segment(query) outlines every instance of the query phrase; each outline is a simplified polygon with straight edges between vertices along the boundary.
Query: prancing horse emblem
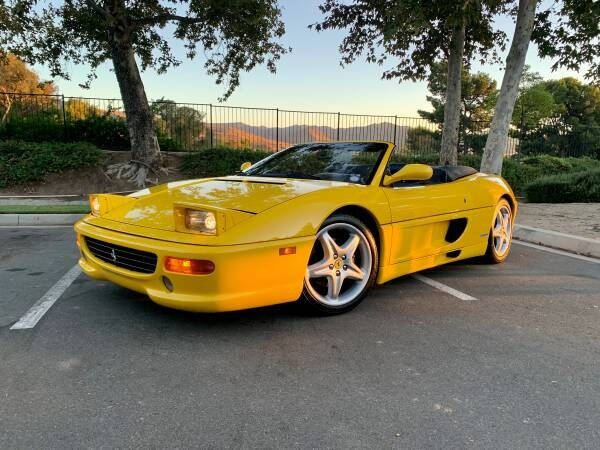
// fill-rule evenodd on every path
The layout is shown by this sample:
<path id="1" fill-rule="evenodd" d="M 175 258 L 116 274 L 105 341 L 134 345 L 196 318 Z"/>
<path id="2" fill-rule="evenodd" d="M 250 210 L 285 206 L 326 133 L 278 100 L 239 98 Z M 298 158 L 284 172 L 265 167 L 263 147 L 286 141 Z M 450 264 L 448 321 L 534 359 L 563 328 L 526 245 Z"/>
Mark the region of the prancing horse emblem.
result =
<path id="1" fill-rule="evenodd" d="M 116 249 L 111 249 L 111 258 L 114 264 L 115 263 L 117 262 L 117 256 L 115 250 Z"/>

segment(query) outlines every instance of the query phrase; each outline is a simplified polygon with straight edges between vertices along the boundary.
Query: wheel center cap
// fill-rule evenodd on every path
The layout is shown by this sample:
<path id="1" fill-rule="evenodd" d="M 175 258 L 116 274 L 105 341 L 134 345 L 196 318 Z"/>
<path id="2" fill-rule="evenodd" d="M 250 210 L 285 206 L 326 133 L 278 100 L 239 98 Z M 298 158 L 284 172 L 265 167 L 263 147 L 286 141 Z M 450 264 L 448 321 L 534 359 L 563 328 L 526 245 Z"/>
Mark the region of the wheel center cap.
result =
<path id="1" fill-rule="evenodd" d="M 343 265 L 341 260 L 339 259 L 337 259 L 335 260 L 333 266 L 334 264 L 335 269 L 340 269 L 342 266 Z"/>

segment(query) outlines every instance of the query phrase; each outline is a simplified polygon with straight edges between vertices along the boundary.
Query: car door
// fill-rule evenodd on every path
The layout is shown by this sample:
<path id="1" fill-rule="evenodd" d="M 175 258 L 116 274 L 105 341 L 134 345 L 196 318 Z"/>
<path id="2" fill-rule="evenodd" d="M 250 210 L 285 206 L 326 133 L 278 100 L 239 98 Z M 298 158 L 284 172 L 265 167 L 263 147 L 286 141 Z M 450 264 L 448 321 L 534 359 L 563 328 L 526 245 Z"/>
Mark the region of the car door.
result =
<path id="1" fill-rule="evenodd" d="M 463 237 L 467 222 L 468 210 L 470 201 L 469 188 L 471 184 L 462 180 L 432 184 L 428 182 L 420 182 L 398 183 L 392 186 L 383 188 L 390 205 L 392 224 L 392 243 L 389 263 L 392 264 L 449 251 L 463 244 Z M 447 236 L 452 233 L 458 234 L 460 238 L 456 239 L 450 235 L 450 243 Z"/>

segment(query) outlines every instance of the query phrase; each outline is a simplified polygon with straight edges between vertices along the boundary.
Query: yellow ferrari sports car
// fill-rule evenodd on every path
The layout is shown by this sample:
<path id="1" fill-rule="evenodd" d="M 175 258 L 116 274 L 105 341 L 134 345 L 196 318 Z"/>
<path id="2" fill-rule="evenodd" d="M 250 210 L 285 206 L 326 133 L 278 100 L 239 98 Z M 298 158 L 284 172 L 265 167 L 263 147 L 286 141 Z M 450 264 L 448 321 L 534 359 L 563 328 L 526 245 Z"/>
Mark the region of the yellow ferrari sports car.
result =
<path id="1" fill-rule="evenodd" d="M 297 145 L 272 155 L 252 165 L 245 163 L 238 175 L 175 182 L 142 190 L 127 196 L 100 194 L 90 196 L 91 213 L 75 224 L 77 242 L 81 252 L 79 263 L 83 271 L 92 278 L 109 281 L 148 295 L 154 302 L 172 308 L 201 312 L 232 311 L 299 300 L 320 313 L 329 314 L 344 312 L 356 306 L 373 286 L 404 275 L 466 258 L 481 257 L 492 263 L 504 262 L 510 250 L 517 203 L 509 185 L 499 176 L 483 174 L 464 166 L 433 167 L 421 164 L 403 164 L 394 156 L 394 144 L 386 142 L 326 142 Z"/>

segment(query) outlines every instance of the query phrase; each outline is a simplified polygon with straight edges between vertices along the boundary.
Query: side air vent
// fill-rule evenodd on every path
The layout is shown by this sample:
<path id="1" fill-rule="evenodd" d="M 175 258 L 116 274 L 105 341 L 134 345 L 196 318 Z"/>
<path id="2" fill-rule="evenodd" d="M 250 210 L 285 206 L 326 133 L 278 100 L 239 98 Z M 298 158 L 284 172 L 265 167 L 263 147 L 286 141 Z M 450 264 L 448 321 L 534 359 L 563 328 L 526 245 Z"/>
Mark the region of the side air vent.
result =
<path id="1" fill-rule="evenodd" d="M 452 243 L 457 241 L 461 237 L 464 232 L 466 228 L 467 222 L 467 218 L 457 218 L 459 219 L 454 219 L 449 222 L 449 226 L 446 234 L 445 239 L 448 243 Z"/>
<path id="2" fill-rule="evenodd" d="M 446 253 L 446 256 L 450 258 L 454 258 L 458 257 L 461 253 L 461 250 L 456 250 Z"/>

